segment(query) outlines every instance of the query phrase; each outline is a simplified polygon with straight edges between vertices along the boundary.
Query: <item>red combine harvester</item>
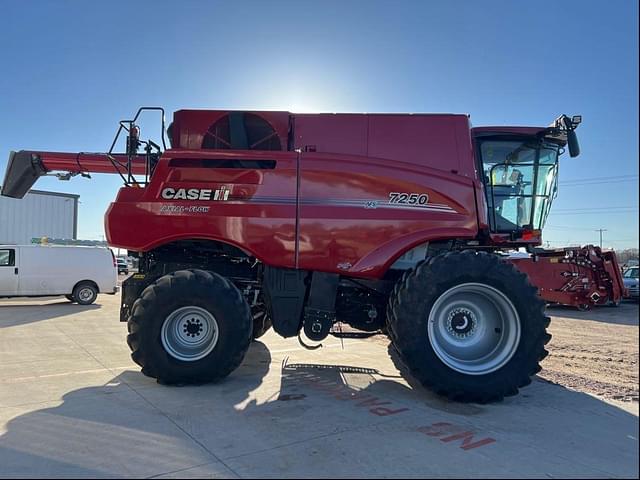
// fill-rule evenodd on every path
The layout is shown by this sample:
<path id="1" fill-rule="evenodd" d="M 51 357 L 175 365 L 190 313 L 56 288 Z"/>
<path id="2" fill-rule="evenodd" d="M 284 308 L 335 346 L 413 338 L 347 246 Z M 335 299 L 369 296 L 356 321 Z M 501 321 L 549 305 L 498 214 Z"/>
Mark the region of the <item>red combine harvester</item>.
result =
<path id="1" fill-rule="evenodd" d="M 567 145 L 572 157 L 580 154 L 575 130 L 582 118 L 562 115 L 548 127 L 472 127 L 466 114 L 295 114 L 287 112 L 180 110 L 167 131 L 171 148 L 164 146 L 164 110 L 141 108 L 132 120 L 122 121 L 108 153 L 64 153 L 25 151 L 11 153 L 2 194 L 21 198 L 41 175 L 55 175 L 63 179 L 95 172 L 120 174 L 125 184 L 104 216 L 108 243 L 139 257 L 140 272 L 124 281 L 120 319 L 128 323 L 128 344 L 143 373 L 163 383 L 181 384 L 211 382 L 224 378 L 240 364 L 251 341 L 271 327 L 280 335 L 319 342 L 332 332 L 333 323 L 344 322 L 365 332 L 386 328 L 402 361 L 421 383 L 454 400 L 485 402 L 516 394 L 540 368 L 549 336 L 543 302 L 525 275 L 496 253 L 540 244 L 542 230 L 557 189 L 558 158 Z M 162 145 L 141 139 L 137 119 L 146 110 L 162 111 Z M 121 132 L 127 131 L 126 152 L 117 155 L 114 150 Z"/>
<path id="2" fill-rule="evenodd" d="M 598 247 L 591 245 L 581 247 L 570 247 L 552 250 L 536 250 L 535 254 L 529 258 L 508 258 L 520 271 L 527 274 L 532 284 L 538 287 L 539 295 L 548 303 L 574 306 L 581 310 L 587 310 L 596 305 L 611 305 L 618 306 L 625 293 L 625 288 L 615 252 L 611 251 L 603 251 Z"/>

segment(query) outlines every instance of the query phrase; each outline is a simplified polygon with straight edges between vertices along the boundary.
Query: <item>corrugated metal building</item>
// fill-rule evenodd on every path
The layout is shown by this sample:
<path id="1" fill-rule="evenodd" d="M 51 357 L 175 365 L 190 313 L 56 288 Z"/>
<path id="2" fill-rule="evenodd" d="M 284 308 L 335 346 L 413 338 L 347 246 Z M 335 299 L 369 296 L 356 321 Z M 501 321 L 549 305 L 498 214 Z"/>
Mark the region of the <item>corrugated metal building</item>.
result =
<path id="1" fill-rule="evenodd" d="M 77 239 L 78 200 L 80 195 L 32 190 L 27 193 L 23 199 L 16 199 L 0 196 L 0 244 L 30 244 L 33 238 L 45 237 L 64 239 Z"/>

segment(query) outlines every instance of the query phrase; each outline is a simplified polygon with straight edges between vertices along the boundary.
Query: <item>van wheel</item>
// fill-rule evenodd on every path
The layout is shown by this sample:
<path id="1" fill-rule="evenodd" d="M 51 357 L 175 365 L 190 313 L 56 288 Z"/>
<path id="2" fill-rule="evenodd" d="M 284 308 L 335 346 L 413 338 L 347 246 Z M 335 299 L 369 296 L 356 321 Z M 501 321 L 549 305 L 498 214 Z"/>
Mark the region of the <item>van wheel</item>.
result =
<path id="1" fill-rule="evenodd" d="M 249 306 L 241 293 L 235 285 L 217 273 L 200 270 L 182 270 L 164 276 L 145 288 L 139 298 L 133 304 L 129 318 L 127 342 L 132 351 L 132 360 L 142 367 L 142 373 L 164 384 L 199 384 L 218 381 L 227 376 L 240 365 L 250 345 L 253 325 Z"/>
<path id="2" fill-rule="evenodd" d="M 81 282 L 75 287 L 73 292 L 72 297 L 74 301 L 81 305 L 90 305 L 96 300 L 98 292 L 97 288 L 89 282 Z"/>

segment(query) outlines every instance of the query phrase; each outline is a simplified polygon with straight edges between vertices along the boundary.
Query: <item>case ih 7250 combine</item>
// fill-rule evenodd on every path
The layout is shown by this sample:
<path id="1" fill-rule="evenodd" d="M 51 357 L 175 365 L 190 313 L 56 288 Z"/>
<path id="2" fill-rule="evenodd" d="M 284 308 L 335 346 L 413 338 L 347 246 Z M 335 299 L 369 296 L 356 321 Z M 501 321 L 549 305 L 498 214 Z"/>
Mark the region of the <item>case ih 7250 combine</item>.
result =
<path id="1" fill-rule="evenodd" d="M 549 337 L 543 303 L 525 275 L 496 253 L 502 250 L 537 246 L 557 188 L 558 158 L 567 144 L 571 157 L 579 154 L 575 130 L 581 118 L 561 116 L 549 127 L 471 127 L 468 116 L 449 114 L 295 114 L 284 112 L 177 111 L 167 132 L 171 148 L 164 147 L 164 111 L 161 142 L 143 141 L 136 123 L 142 108 L 133 120 L 122 121 L 109 153 L 12 152 L 1 194 L 21 198 L 40 176 L 54 174 L 61 178 L 92 172 L 120 173 L 125 183 L 104 217 L 108 243 L 139 257 L 140 272 L 123 282 L 121 320 L 128 322 L 128 344 L 143 373 L 168 384 L 212 382 L 227 376 L 240 364 L 251 341 L 271 327 L 284 338 L 303 334 L 317 342 L 327 336 L 336 320 L 368 332 L 385 327 L 403 362 L 416 378 L 439 393 L 457 400 L 486 402 L 517 393 L 539 369 Z M 120 132 L 127 131 L 126 153 L 113 153 Z"/>

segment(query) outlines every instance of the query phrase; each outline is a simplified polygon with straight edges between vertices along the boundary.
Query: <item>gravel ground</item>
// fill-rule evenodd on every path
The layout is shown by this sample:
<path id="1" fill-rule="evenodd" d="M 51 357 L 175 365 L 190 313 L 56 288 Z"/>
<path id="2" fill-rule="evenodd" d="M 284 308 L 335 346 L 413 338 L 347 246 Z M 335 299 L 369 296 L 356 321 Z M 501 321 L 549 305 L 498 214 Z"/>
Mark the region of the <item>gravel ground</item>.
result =
<path id="1" fill-rule="evenodd" d="M 587 312 L 582 312 L 570 307 L 548 307 L 547 312 L 552 318 L 549 330 L 553 338 L 547 346 L 550 354 L 541 364 L 543 369 L 537 376 L 548 382 L 558 384 L 574 390 L 599 396 L 607 399 L 628 402 L 639 402 L 639 348 L 638 303 L 626 301 L 617 308 L 607 307 L 599 307 Z M 377 334 L 374 341 L 388 343 L 387 336 Z M 349 327 L 345 325 L 344 330 L 349 331 Z"/>
<path id="2" fill-rule="evenodd" d="M 618 308 L 601 307 L 590 312 L 580 312 L 567 308 L 549 308 L 548 313 L 553 317 L 549 329 L 553 337 L 548 346 L 550 354 L 542 363 L 543 370 L 538 374 L 543 379 L 576 390 L 615 400 L 638 402 L 639 396 L 639 347 L 638 304 L 625 303 Z"/>

